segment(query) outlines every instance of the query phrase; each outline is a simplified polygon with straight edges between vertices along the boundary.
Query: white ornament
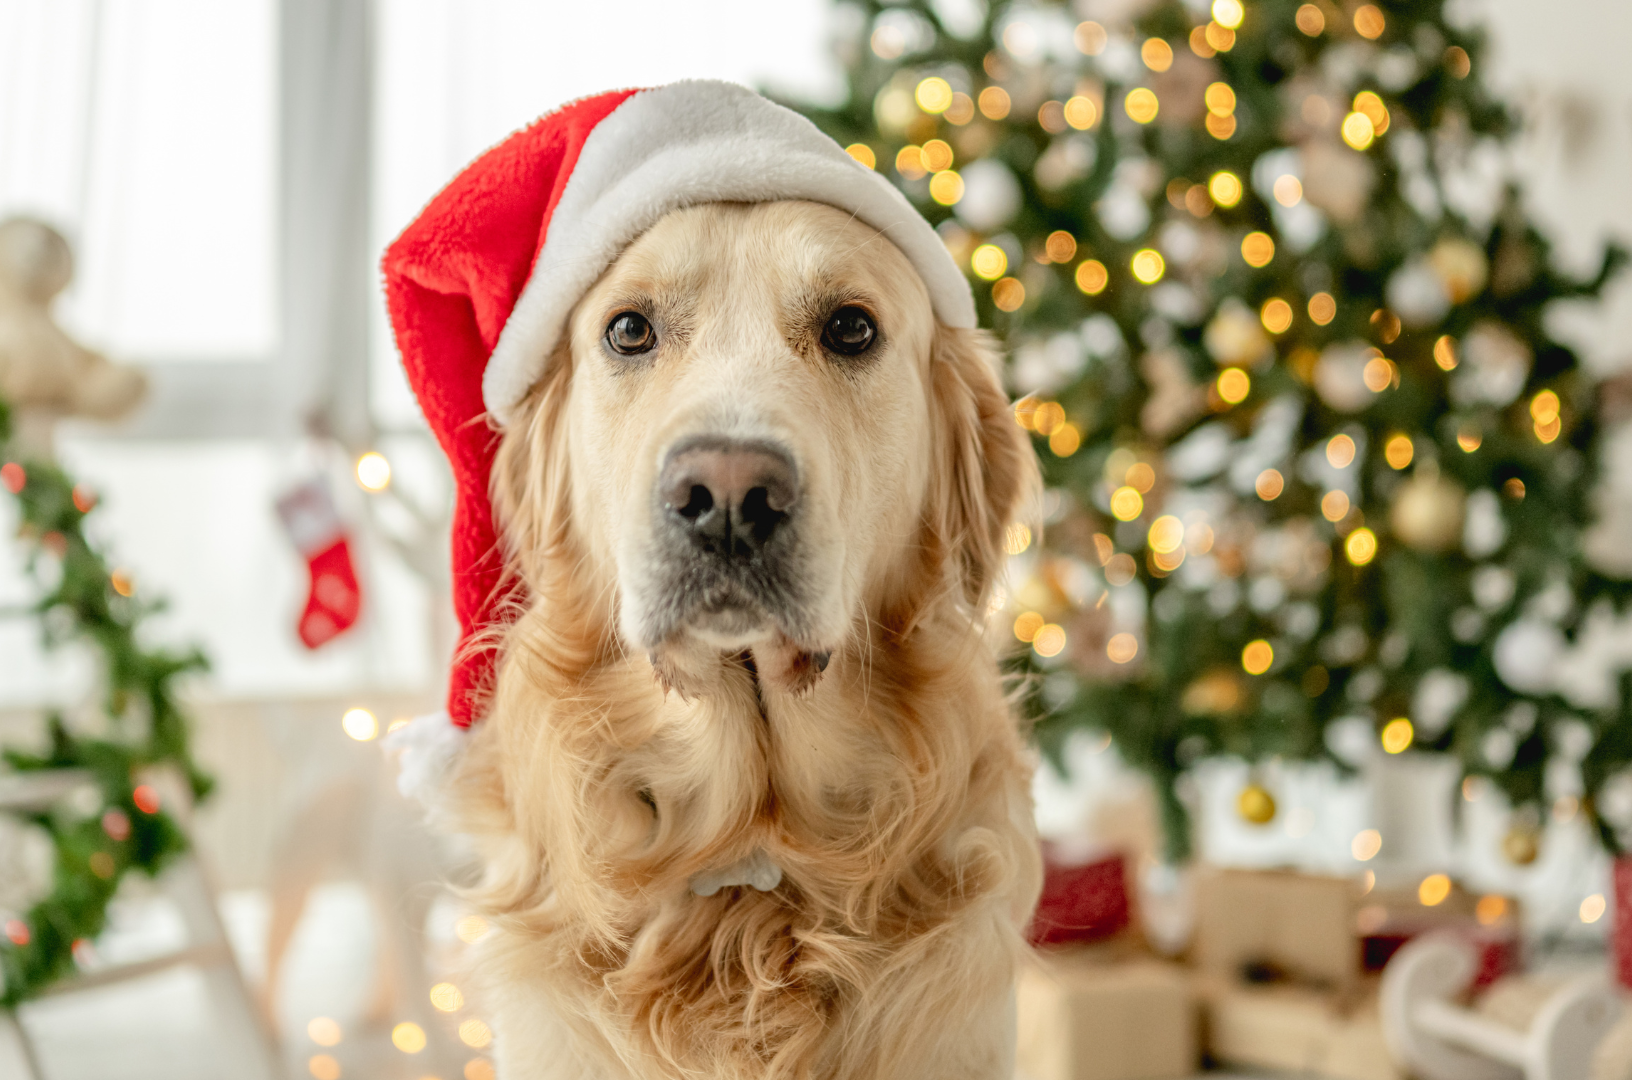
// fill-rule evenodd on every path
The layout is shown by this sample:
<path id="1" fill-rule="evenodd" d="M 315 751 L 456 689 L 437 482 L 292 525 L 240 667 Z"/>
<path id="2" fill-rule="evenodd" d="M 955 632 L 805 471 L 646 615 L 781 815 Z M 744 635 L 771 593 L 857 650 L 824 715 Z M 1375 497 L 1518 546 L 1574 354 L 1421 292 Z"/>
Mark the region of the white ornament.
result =
<path id="1" fill-rule="evenodd" d="M 1203 333 L 1203 343 L 1210 356 L 1221 366 L 1253 366 L 1271 356 L 1271 343 L 1257 316 L 1238 299 L 1231 297 L 1222 303 Z"/>
<path id="2" fill-rule="evenodd" d="M 1463 548 L 1469 556 L 1476 559 L 1485 558 L 1499 550 L 1508 537 L 1508 527 L 1502 511 L 1499 498 L 1493 490 L 1486 488 L 1474 492 L 1468 496 L 1463 534 Z"/>
<path id="3" fill-rule="evenodd" d="M 1470 686 L 1465 676 L 1443 668 L 1436 668 L 1424 673 L 1419 680 L 1413 696 L 1412 715 L 1417 727 L 1427 739 L 1437 738 L 1446 728 L 1456 712 L 1467 701 Z"/>
<path id="4" fill-rule="evenodd" d="M 1531 349 L 1502 324 L 1487 320 L 1476 325 L 1462 342 L 1463 362 L 1453 376 L 1450 389 L 1451 398 L 1457 405 L 1466 406 L 1485 403 L 1502 408 L 1517 399 L 1528 378 L 1532 360 Z"/>
<path id="5" fill-rule="evenodd" d="M 1556 665 L 1566 649 L 1564 637 L 1557 627 L 1537 619 L 1521 618 L 1509 624 L 1498 634 L 1493 647 L 1493 662 L 1499 677 L 1511 688 L 1521 693 L 1542 694 L 1554 689 L 1554 674 Z"/>
<path id="6" fill-rule="evenodd" d="M 985 158 L 972 163 L 962 170 L 964 192 L 955 209 L 956 216 L 976 232 L 988 233 L 1003 227 L 1011 221 L 1023 202 L 1019 182 L 1006 165 L 994 159 Z"/>
<path id="7" fill-rule="evenodd" d="M 1317 394 L 1328 407 L 1340 412 L 1358 412 L 1371 404 L 1376 394 L 1365 383 L 1364 370 L 1372 355 L 1371 347 L 1364 343 L 1351 341 L 1330 345 L 1322 352 L 1313 372 L 1313 383 Z"/>
<path id="8" fill-rule="evenodd" d="M 1395 273 L 1386 284 L 1386 299 L 1389 307 L 1407 327 L 1422 328 L 1434 326 L 1443 320 L 1450 310 L 1452 298 L 1442 278 L 1426 259 L 1419 258 L 1408 263 Z"/>

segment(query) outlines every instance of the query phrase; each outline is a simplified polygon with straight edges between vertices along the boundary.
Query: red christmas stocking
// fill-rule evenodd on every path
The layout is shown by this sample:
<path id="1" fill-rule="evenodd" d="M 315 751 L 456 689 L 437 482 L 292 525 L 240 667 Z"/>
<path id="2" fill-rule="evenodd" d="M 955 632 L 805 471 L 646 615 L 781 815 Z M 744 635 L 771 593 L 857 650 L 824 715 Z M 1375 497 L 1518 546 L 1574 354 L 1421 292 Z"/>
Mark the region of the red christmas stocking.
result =
<path id="1" fill-rule="evenodd" d="M 298 486 L 278 500 L 277 509 L 292 542 L 307 563 L 311 583 L 305 606 L 296 628 L 306 648 L 314 650 L 353 626 L 359 617 L 361 596 L 347 536 L 325 482 L 319 477 Z"/>

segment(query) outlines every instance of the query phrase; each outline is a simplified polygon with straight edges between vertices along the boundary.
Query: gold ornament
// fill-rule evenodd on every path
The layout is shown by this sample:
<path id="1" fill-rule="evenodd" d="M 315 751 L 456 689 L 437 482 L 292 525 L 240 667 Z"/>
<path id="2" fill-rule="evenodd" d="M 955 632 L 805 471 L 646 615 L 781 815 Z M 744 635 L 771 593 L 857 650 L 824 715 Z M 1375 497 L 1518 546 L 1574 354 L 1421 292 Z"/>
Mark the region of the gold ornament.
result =
<path id="1" fill-rule="evenodd" d="M 1277 811 L 1275 800 L 1269 791 L 1259 784 L 1252 782 L 1245 786 L 1238 796 L 1237 805 L 1238 813 L 1243 820 L 1254 825 L 1266 825 L 1274 819 Z"/>
<path id="2" fill-rule="evenodd" d="M 1540 852 L 1540 834 L 1535 828 L 1523 825 L 1514 825 L 1505 835 L 1502 842 L 1502 850 L 1505 857 L 1516 866 L 1528 866 L 1535 862 Z"/>
<path id="3" fill-rule="evenodd" d="M 1466 495 L 1458 484 L 1439 475 L 1438 470 L 1425 464 L 1398 490 L 1390 514 L 1390 523 L 1393 534 L 1405 543 L 1420 550 L 1439 551 L 1454 547 L 1461 541 Z"/>

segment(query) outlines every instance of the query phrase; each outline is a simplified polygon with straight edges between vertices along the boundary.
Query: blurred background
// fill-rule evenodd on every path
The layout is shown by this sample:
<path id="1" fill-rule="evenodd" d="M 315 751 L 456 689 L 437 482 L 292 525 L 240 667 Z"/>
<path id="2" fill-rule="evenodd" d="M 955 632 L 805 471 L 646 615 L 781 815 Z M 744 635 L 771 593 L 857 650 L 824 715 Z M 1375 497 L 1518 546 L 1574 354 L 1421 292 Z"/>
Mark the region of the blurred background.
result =
<path id="1" fill-rule="evenodd" d="M 1122 120 L 1124 83 L 1105 58 L 1158 33 L 1134 28 L 1160 4 L 945 1 L 923 8 L 963 37 L 915 43 L 917 8 L 804 0 L 542 4 L 511 0 L 0 0 L 0 219 L 24 217 L 55 229 L 72 250 L 72 278 L 46 311 L 65 342 L 146 377 L 140 401 L 16 406 L 12 458 L 56 462 L 116 597 L 165 603 L 142 614 L 128 649 L 200 649 L 209 668 L 176 677 L 197 763 L 215 786 L 193 811 L 185 782 L 171 805 L 196 855 L 156 885 L 133 873 L 114 897 L 100 934 L 61 937 L 72 963 L 37 982 L 20 960 L 4 968 L 15 1008 L 0 1025 L 0 1077 L 490 1077 L 490 1033 L 460 991 L 458 948 L 484 931 L 440 883 L 465 871 L 456 840 L 425 841 L 415 808 L 398 796 L 377 739 L 397 721 L 437 709 L 454 632 L 446 584 L 447 475 L 399 367 L 383 312 L 378 254 L 445 181 L 481 151 L 560 102 L 614 87 L 705 77 L 738 81 L 800 105 L 955 227 L 941 232 L 966 261 L 987 240 L 1016 265 L 1035 255 L 998 226 L 982 228 L 917 180 L 949 167 L 902 168 L 897 148 L 930 144 L 880 103 L 898 70 L 931 122 L 950 108 L 917 88 L 948 65 L 995 86 L 1029 65 L 1082 65 L 1096 117 L 1074 130 Z M 1200 942 L 1210 912 L 1318 908 L 1295 889 L 1340 880 L 1337 946 L 1313 929 L 1311 950 L 1373 948 L 1387 911 L 1361 897 L 1386 886 L 1480 927 L 1510 926 L 1521 967 L 1554 980 L 1605 966 L 1614 917 L 1614 838 L 1588 818 L 1580 776 L 1524 795 L 1468 767 L 1449 737 L 1385 771 L 1329 749 L 1333 720 L 1313 752 L 1226 742 L 1157 769 L 1111 739 L 1114 724 L 1074 723 L 1050 732 L 1037 794 L 1059 902 L 1087 904 L 1053 936 L 1132 951 L 1093 958 L 1090 982 L 1129 978 L 1164 1003 L 1175 957 L 1290 992 L 1307 984 L 1348 998 L 1307 1000 L 1269 1051 L 1200 1043 L 1193 1004 L 1226 992 L 1182 989 L 1180 1064 L 1087 1065 L 1067 1050 L 1030 1059 L 1035 1077 L 1182 1075 L 1202 1062 L 1348 1076 L 1432 1075 L 1395 1044 L 1337 1060 L 1362 972 L 1307 976 L 1298 946 Z M 1563 275 L 1596 276 L 1608 242 L 1632 242 L 1632 9 L 1604 0 L 1458 0 L 1430 20 L 1490 36 L 1471 74 L 1519 123 L 1479 167 L 1523 185 L 1522 207 Z M 107 734 L 103 640 L 35 616 L 40 597 L 60 587 L 49 526 L 33 527 L 46 471 L 30 464 L 1 496 L 0 574 L 0 747 L 49 758 L 49 714 L 86 739 Z M 55 806 L 96 770 L 77 757 L 61 789 L 8 787 L 44 759 L 0 773 L 0 806 L 23 823 L 1 834 L 0 915 L 17 956 L 47 940 L 31 922 L 72 830 Z M 1546 330 L 1580 357 L 1581 386 L 1614 386 L 1632 361 L 1632 282 L 1616 277 L 1597 300 L 1548 307 Z M 1608 551 L 1630 545 L 1631 444 L 1615 421 L 1587 441 Z M 1034 996 L 1036 1046 L 1080 1025 L 1099 1000 L 1068 979 Z M 1016 353 L 1053 314 L 981 285 L 981 303 Z M 1612 686 L 1632 654 L 1615 614 L 1607 623 L 1573 679 Z M 0 306 L 0 395 L 26 398 L 21 322 L 17 299 Z M 145 812 L 141 786 L 108 795 L 87 816 L 120 844 Z M 1097 25 L 1113 46 L 1027 49 L 1025 19 L 1043 28 Z M 1068 399 L 1035 353 L 1008 373 L 1014 397 Z M 51 242 L 24 229 L 0 238 L 16 269 Z M 1364 23 L 1359 5 L 1321 4 L 1332 34 Z M 1171 4 L 1203 30 L 1229 24 L 1230 10 Z M 1183 806 L 1189 850 L 1173 843 L 1172 805 Z M 1166 178 L 1135 197 L 1165 213 Z M 1005 622 L 1025 613 L 1021 562 Z M 1362 710 L 1363 743 L 1391 717 Z M 1611 716 L 1583 737 L 1602 740 L 1625 728 Z M 1412 20 L 1412 4 L 1381 5 L 1388 19 Z M 1544 703 L 1569 694 L 1552 683 L 1529 696 Z M 940 84 L 973 105 L 955 73 Z M 1262 4 L 1290 23 L 1296 5 Z"/>

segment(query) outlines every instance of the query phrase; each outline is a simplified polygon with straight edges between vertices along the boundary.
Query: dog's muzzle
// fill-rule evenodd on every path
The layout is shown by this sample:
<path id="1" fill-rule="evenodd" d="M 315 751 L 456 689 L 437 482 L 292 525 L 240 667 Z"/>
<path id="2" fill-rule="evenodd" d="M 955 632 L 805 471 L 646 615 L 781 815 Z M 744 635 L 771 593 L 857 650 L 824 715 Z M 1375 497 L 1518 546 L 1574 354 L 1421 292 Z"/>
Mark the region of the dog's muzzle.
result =
<path id="1" fill-rule="evenodd" d="M 683 439 L 665 453 L 654 492 L 657 586 L 647 613 L 645 641 L 655 643 L 688 626 L 723 646 L 749 640 L 773 626 L 798 638 L 804 622 L 800 545 L 801 481 L 792 453 L 773 442 L 704 434 Z"/>
<path id="2" fill-rule="evenodd" d="M 700 554 L 729 564 L 759 557 L 785 527 L 798 502 L 799 488 L 796 467 L 787 452 L 774 444 L 707 436 L 691 438 L 669 450 L 659 477 L 659 496 L 669 526 Z"/>

